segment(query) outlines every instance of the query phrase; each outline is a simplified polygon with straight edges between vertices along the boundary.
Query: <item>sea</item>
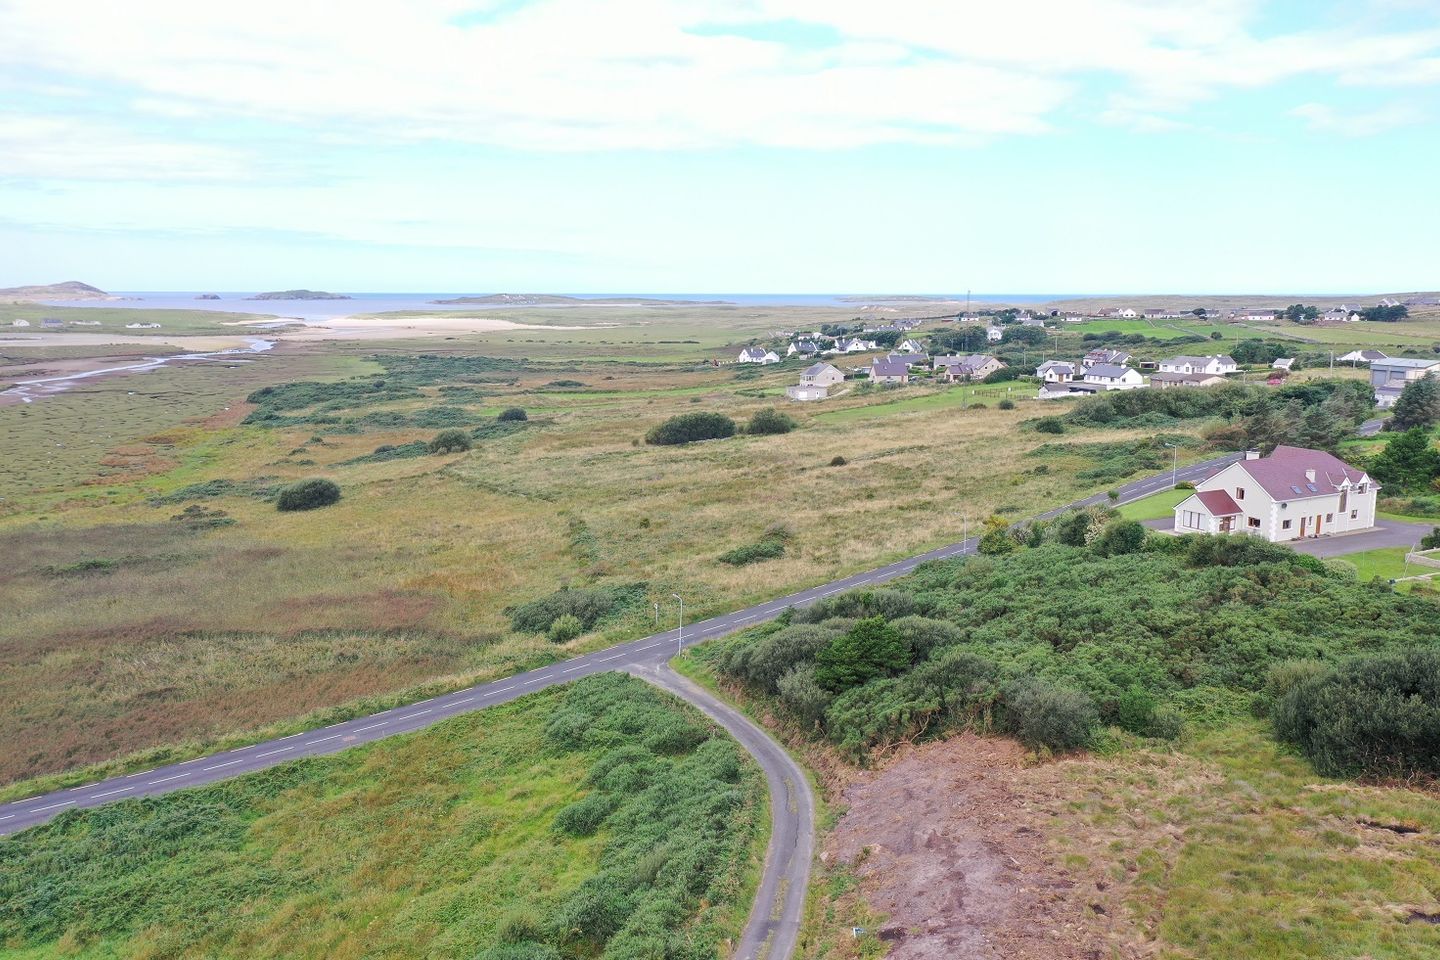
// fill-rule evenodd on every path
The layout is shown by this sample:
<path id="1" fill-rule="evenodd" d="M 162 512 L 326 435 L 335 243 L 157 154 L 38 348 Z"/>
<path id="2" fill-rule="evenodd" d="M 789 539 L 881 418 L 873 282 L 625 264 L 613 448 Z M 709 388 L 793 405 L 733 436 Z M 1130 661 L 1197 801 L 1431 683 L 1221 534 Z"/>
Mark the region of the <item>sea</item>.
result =
<path id="1" fill-rule="evenodd" d="M 485 294 L 465 293 L 383 292 L 355 293 L 345 300 L 250 300 L 251 292 L 189 291 L 115 291 L 113 296 L 125 299 L 45 301 L 55 306 L 203 310 L 238 313 L 267 314 L 304 320 L 323 320 L 336 317 L 373 313 L 450 310 L 462 311 L 527 309 L 527 304 L 439 304 L 434 301 Z M 724 302 L 730 304 L 755 307 L 798 306 L 856 308 L 872 303 L 921 309 L 929 299 L 964 303 L 967 294 L 878 295 L 852 294 L 613 293 L 557 294 L 582 300 L 622 298 Z M 971 303 L 1023 304 L 1070 298 L 1063 294 L 972 294 L 968 295 Z M 219 300 L 198 300 L 200 293 L 215 293 Z"/>

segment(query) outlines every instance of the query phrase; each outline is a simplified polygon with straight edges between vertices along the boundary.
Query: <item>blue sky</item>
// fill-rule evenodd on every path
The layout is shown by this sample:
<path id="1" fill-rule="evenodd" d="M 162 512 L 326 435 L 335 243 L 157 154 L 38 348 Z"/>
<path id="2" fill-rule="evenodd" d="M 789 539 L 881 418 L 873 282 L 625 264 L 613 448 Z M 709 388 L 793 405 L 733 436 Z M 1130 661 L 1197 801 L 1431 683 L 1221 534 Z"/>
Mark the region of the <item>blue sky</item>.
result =
<path id="1" fill-rule="evenodd" d="M 1439 288 L 1440 6 L 1430 0 L 1263 2 L 1259 0 L 756 1 L 719 4 L 681 0 L 422 0 L 336 4 L 290 0 L 217 5 L 161 0 L 114 3 L 0 0 L 0 285 L 78 278 L 111 289 L 272 289 L 636 292 L 1372 292 Z"/>

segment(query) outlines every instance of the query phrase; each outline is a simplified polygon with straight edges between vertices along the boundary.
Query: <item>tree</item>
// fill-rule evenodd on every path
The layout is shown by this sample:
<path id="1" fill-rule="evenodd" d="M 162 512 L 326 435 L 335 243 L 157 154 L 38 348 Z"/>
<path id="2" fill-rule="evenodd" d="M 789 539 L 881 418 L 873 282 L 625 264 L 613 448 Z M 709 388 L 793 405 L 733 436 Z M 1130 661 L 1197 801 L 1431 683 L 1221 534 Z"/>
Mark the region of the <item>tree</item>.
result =
<path id="1" fill-rule="evenodd" d="M 1440 453 L 1432 443 L 1427 428 L 1414 427 L 1389 439 L 1384 450 L 1372 461 L 1370 473 L 1383 484 L 1398 486 L 1413 491 L 1426 489 L 1440 473 Z"/>
<path id="2" fill-rule="evenodd" d="M 981 536 L 978 547 L 980 553 L 988 555 L 998 555 L 1012 552 L 1017 549 L 1018 545 L 1016 541 L 1011 535 L 1009 529 L 1009 522 L 999 515 L 992 515 L 984 521 L 985 532 Z"/>
<path id="3" fill-rule="evenodd" d="M 302 511 L 315 509 L 337 503 L 341 497 L 340 487 L 331 480 L 320 478 L 312 478 L 299 481 L 283 488 L 276 499 L 276 508 L 281 511 Z"/>
<path id="4" fill-rule="evenodd" d="M 1440 421 L 1440 381 L 1431 373 L 1422 378 L 1408 383 L 1395 403 L 1393 416 L 1386 427 L 1391 430 L 1408 430 L 1414 427 L 1431 427 Z"/>
<path id="5" fill-rule="evenodd" d="M 850 631 L 835 638 L 816 655 L 815 681 L 823 688 L 833 692 L 841 692 L 878 678 L 892 675 L 910 665 L 907 645 L 897 630 L 881 616 L 860 620 Z"/>
<path id="6" fill-rule="evenodd" d="M 1398 304 L 1380 305 L 1360 310 L 1362 320 L 1380 322 L 1397 322 L 1408 318 L 1408 307 Z"/>
<path id="7" fill-rule="evenodd" d="M 1029 345 L 1043 345 L 1047 340 L 1047 335 L 1044 328 L 1013 325 L 1005 328 L 1002 339 L 1002 343 L 1021 343 Z"/>
<path id="8" fill-rule="evenodd" d="M 1282 314 L 1284 319 L 1303 324 L 1313 323 L 1318 319 L 1319 311 L 1314 305 L 1292 304 Z"/>
<path id="9" fill-rule="evenodd" d="M 464 432 L 458 429 L 448 429 L 439 432 L 429 443 L 428 448 L 431 453 L 438 454 L 461 452 L 471 449 L 471 442 Z"/>
<path id="10" fill-rule="evenodd" d="M 1097 552 L 1107 556 L 1134 553 L 1142 548 L 1146 535 L 1146 530 L 1140 522 L 1132 520 L 1116 520 L 1106 525 L 1094 545 Z"/>
<path id="11" fill-rule="evenodd" d="M 796 421 L 791 417 L 773 408 L 764 408 L 753 414 L 746 427 L 746 433 L 754 435 L 786 434 L 797 426 Z"/>
<path id="12" fill-rule="evenodd" d="M 1197 318 L 1205 318 L 1208 314 L 1207 308 L 1202 307 L 1197 307 L 1190 312 Z"/>
<path id="13" fill-rule="evenodd" d="M 697 441 L 730 437 L 736 433 L 736 423 L 728 417 L 717 413 L 696 412 L 673 417 L 652 428 L 645 436 L 646 442 L 653 445 L 670 445 L 685 444 Z"/>
<path id="14" fill-rule="evenodd" d="M 504 410 L 497 416 L 497 420 L 503 422 L 519 422 L 526 421 L 528 417 L 524 409 L 517 407 L 511 407 Z"/>

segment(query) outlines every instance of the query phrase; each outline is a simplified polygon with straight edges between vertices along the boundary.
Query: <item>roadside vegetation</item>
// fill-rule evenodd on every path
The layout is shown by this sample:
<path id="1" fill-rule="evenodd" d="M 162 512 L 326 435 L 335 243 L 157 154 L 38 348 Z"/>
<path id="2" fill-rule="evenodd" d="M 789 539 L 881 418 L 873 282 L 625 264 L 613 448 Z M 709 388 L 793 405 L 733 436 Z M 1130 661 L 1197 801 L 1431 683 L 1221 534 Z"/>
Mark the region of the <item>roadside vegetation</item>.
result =
<path id="1" fill-rule="evenodd" d="M 28 957 L 255 957 L 411 956 L 543 960 L 654 957 L 708 960 L 740 929 L 766 831 L 764 781 L 738 745 L 700 715 L 633 678 L 608 674 L 442 723 L 435 728 L 323 758 L 306 759 L 211 786 L 74 813 L 0 843 L 0 946 Z"/>

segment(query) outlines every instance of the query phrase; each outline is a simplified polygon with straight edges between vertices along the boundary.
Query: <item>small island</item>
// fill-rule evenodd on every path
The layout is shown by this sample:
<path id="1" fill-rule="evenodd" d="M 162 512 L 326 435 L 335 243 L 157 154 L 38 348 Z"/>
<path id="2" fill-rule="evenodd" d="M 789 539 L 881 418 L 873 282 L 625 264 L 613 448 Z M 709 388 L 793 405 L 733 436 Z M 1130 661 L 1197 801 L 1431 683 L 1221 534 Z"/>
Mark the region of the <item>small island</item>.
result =
<path id="1" fill-rule="evenodd" d="M 244 299 L 255 301 L 282 300 L 348 300 L 352 298 L 347 295 L 328 292 L 303 289 L 292 289 L 294 290 L 263 292 Z"/>
<path id="2" fill-rule="evenodd" d="M 522 306 L 568 305 L 729 305 L 730 301 L 718 300 L 701 301 L 644 297 L 580 297 L 545 294 L 491 294 L 482 296 L 465 296 L 429 301 L 434 304 L 449 305 L 499 305 Z"/>
<path id="3" fill-rule="evenodd" d="M 194 299 L 198 300 L 213 301 L 222 299 L 219 295 L 211 293 L 204 293 L 196 296 Z"/>
<path id="4" fill-rule="evenodd" d="M 0 289 L 0 298 L 11 300 L 75 300 L 120 299 L 96 287 L 77 281 L 68 281 L 54 284 L 21 286 Z"/>

